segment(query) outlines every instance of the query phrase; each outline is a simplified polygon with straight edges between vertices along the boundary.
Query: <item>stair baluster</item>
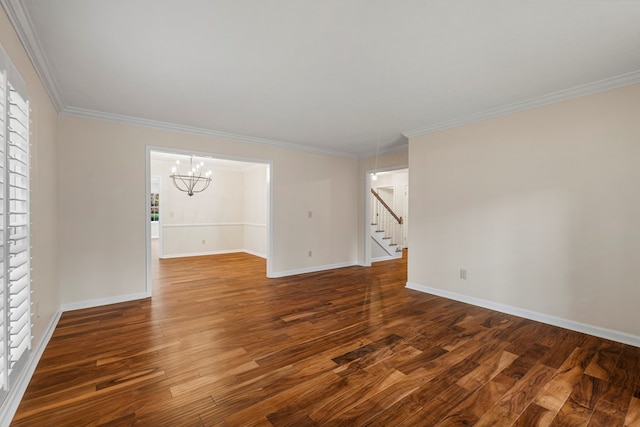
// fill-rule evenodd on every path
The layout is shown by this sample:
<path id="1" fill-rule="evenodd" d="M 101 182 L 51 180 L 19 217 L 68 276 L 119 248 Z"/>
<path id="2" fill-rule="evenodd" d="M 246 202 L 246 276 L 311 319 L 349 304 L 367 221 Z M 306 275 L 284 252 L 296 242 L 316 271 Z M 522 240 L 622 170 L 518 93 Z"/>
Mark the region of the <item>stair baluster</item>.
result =
<path id="1" fill-rule="evenodd" d="M 372 202 L 372 220 L 375 225 L 375 229 L 371 232 L 376 233 L 384 232 L 384 240 L 389 242 L 388 245 L 382 245 L 390 255 L 395 256 L 401 255 L 403 247 L 403 220 L 387 204 L 374 189 L 370 189 L 373 195 Z"/>

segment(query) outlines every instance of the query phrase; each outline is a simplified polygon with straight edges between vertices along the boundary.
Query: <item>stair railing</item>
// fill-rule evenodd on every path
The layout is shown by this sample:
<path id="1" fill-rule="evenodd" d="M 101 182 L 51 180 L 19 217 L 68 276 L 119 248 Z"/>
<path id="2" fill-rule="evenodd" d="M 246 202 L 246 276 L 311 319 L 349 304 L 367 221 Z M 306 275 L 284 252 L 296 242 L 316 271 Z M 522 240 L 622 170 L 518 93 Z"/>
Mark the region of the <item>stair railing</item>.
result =
<path id="1" fill-rule="evenodd" d="M 385 232 L 385 238 L 390 238 L 393 244 L 397 245 L 397 249 L 402 250 L 404 238 L 403 233 L 403 219 L 396 214 L 372 187 L 371 192 L 374 197 L 372 200 L 372 223 L 377 225 L 377 230 Z"/>

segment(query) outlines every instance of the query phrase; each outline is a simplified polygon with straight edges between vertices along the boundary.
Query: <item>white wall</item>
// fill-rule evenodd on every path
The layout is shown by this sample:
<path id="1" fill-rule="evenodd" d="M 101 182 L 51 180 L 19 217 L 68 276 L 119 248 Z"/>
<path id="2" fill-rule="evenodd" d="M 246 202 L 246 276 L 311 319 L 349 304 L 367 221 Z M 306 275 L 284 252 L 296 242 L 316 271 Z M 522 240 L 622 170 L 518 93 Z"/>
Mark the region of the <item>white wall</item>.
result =
<path id="1" fill-rule="evenodd" d="M 169 177 L 174 161 L 151 160 L 151 174 L 161 176 L 163 191 L 160 203 L 162 234 L 162 257 L 169 257 L 216 253 L 242 250 L 243 246 L 243 173 L 239 171 L 224 170 L 207 167 L 214 173 L 212 182 L 206 191 L 189 196 L 185 193 L 176 189 Z"/>
<path id="2" fill-rule="evenodd" d="M 636 272 L 640 261 L 640 166 L 640 85 L 634 85 L 411 139 L 409 148 L 410 206 L 411 225 L 408 279 L 410 283 L 558 318 L 581 324 L 640 337 L 637 303 L 640 299 L 640 288 Z M 468 280 L 459 279 L 459 269 L 468 269 Z"/>
<path id="3" fill-rule="evenodd" d="M 259 256 L 266 257 L 267 253 L 267 224 L 268 202 L 268 166 L 257 164 L 250 169 L 244 172 L 244 250 L 248 252 Z"/>
<path id="4" fill-rule="evenodd" d="M 162 232 L 162 258 L 244 251 L 266 258 L 267 178 L 267 164 L 257 164 L 246 170 L 212 166 L 205 165 L 205 170 L 211 170 L 213 179 L 206 191 L 190 196 L 176 189 L 169 177 L 175 162 L 166 160 L 151 160 L 151 175 L 161 177 L 163 192 L 160 198 L 160 205 Z"/>
<path id="5" fill-rule="evenodd" d="M 271 275 L 276 276 L 355 263 L 357 258 L 356 238 L 357 210 L 357 161 L 258 144 L 91 119 L 62 115 L 60 119 L 60 204 L 61 208 L 60 277 L 63 284 L 63 302 L 68 303 L 107 299 L 144 293 L 146 284 L 145 237 L 146 212 L 145 171 L 146 145 L 170 148 L 272 162 L 273 246 Z M 99 205 L 86 202 L 96 188 L 100 188 L 101 200 Z M 312 219 L 307 218 L 308 209 L 316 212 Z M 306 256 L 309 250 L 313 251 L 313 257 Z"/>

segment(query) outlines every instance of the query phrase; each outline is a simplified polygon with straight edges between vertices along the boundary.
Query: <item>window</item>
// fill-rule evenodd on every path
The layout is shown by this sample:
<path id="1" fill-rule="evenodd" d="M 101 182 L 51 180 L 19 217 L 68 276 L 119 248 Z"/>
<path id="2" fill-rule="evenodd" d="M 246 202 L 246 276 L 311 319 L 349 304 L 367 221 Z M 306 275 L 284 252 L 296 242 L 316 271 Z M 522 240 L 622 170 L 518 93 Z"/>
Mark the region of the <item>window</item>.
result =
<path id="1" fill-rule="evenodd" d="M 27 360 L 31 344 L 30 225 L 29 192 L 29 170 L 30 166 L 29 143 L 29 105 L 25 84 L 2 49 L 0 47 L 0 399 L 4 397 L 16 381 Z"/>
<path id="2" fill-rule="evenodd" d="M 157 193 L 151 193 L 151 198 L 150 202 L 151 206 L 151 217 L 150 219 L 152 222 L 159 221 L 159 194 Z"/>

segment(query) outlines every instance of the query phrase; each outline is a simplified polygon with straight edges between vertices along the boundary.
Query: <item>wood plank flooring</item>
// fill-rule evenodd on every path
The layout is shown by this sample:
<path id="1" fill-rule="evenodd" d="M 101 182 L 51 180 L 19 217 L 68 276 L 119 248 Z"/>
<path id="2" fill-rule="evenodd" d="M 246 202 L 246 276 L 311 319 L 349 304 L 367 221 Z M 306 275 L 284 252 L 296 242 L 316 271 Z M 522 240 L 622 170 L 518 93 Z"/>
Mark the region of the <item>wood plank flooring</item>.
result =
<path id="1" fill-rule="evenodd" d="M 246 254 L 225 255 L 164 260 L 153 265 L 154 298 L 64 313 L 33 377 L 13 421 L 13 426 L 325 426 L 640 426 L 640 349 L 406 289 L 406 258 L 374 264 L 371 268 L 354 267 L 277 279 L 265 279 L 265 260 Z"/>

